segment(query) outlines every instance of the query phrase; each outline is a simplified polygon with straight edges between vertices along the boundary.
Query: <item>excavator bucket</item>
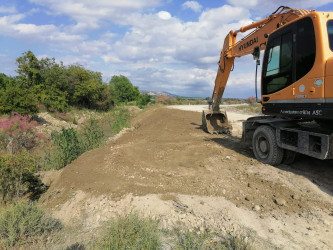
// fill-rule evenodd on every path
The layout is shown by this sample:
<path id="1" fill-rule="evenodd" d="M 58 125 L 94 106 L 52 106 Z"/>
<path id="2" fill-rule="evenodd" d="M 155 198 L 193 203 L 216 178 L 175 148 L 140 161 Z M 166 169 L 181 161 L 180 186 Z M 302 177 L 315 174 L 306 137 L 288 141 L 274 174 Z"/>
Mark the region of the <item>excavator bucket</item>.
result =
<path id="1" fill-rule="evenodd" d="M 211 134 L 230 134 L 231 132 L 232 127 L 230 123 L 228 122 L 227 115 L 225 111 L 219 111 L 203 110 L 202 115 L 202 123 L 203 129 L 207 132 Z"/>

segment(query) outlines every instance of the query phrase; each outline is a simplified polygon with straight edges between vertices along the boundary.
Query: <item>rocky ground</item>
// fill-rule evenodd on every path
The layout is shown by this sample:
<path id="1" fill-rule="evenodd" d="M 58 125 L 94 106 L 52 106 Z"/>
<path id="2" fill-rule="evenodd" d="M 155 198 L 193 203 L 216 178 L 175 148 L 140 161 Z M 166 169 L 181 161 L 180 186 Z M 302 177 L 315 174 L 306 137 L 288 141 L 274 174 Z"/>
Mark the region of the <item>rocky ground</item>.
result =
<path id="1" fill-rule="evenodd" d="M 322 161 L 299 155 L 294 164 L 275 167 L 263 164 L 255 160 L 251 150 L 243 145 L 240 140 L 241 130 L 241 121 L 249 117 L 243 114 L 228 113 L 234 129 L 231 135 L 210 135 L 201 130 L 201 113 L 161 107 L 152 108 L 140 113 L 134 120 L 132 129 L 112 140 L 102 147 L 85 153 L 71 164 L 61 170 L 44 173 L 42 178 L 50 187 L 39 202 L 55 216 L 67 225 L 79 224 L 86 232 L 90 232 L 111 218 L 134 211 L 160 220 L 160 227 L 170 229 L 176 226 L 184 227 L 191 230 L 225 232 L 245 232 L 251 239 L 255 239 L 255 249 L 333 249 L 333 182 L 333 160 Z"/>

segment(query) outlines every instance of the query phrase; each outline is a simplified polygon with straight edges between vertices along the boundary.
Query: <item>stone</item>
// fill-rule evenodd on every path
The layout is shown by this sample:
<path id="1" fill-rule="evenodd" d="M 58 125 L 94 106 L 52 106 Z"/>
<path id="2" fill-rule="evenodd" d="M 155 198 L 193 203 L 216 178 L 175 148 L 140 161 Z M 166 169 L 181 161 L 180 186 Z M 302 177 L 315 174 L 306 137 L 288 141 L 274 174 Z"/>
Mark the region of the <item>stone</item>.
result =
<path id="1" fill-rule="evenodd" d="M 259 210 L 260 212 L 260 208 L 261 209 L 259 205 L 255 205 L 253 208 L 253 210 L 258 212 Z"/>
<path id="2" fill-rule="evenodd" d="M 298 200 L 300 199 L 300 196 L 296 194 L 294 194 L 290 196 L 293 198 L 291 199 Z"/>
<path id="3" fill-rule="evenodd" d="M 286 201 L 284 199 L 280 198 L 276 198 L 275 200 L 274 198 L 274 201 L 277 205 L 282 206 L 286 206 Z"/>

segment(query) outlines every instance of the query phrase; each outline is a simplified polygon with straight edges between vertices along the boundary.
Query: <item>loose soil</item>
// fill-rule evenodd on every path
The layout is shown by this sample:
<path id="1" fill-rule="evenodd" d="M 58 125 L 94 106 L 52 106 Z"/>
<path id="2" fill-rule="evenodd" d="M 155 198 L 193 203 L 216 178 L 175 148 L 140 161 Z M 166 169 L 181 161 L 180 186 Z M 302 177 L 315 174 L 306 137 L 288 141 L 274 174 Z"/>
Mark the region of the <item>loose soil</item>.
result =
<path id="1" fill-rule="evenodd" d="M 109 142 L 102 147 L 85 153 L 72 163 L 60 171 L 43 173 L 44 180 L 50 187 L 40 200 L 41 204 L 67 225 L 78 223 L 86 228 L 94 229 L 109 219 L 133 211 L 137 211 L 144 216 L 149 216 L 160 220 L 160 227 L 169 229 L 178 226 L 205 231 L 236 232 L 244 231 L 255 238 L 255 248 L 262 249 L 274 248 L 295 249 L 333 249 L 333 182 L 333 160 L 322 161 L 299 155 L 294 164 L 275 167 L 258 162 L 254 157 L 252 151 L 241 143 L 241 121 L 249 117 L 242 114 L 228 113 L 234 129 L 231 135 L 210 135 L 201 130 L 201 113 L 160 107 L 149 109 L 139 113 L 133 122 L 133 128 Z"/>

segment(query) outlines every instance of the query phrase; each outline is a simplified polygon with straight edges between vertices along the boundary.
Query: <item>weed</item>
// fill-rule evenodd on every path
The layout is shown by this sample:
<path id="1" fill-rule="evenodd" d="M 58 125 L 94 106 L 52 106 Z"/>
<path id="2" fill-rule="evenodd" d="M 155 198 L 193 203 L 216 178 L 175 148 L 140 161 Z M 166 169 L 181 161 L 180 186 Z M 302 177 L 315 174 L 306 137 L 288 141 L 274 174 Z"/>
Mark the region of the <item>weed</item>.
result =
<path id="1" fill-rule="evenodd" d="M 69 129 L 61 128 L 63 129 L 59 132 L 55 132 L 57 131 L 52 132 L 51 136 L 56 146 L 57 150 L 54 155 L 54 159 L 58 162 L 59 166 L 58 168 L 61 168 L 65 166 L 70 163 L 78 157 L 83 151 L 82 145 L 81 145 L 78 132 L 75 129 L 71 128 L 67 128 Z"/>
<path id="2" fill-rule="evenodd" d="M 58 231 L 62 228 L 61 223 L 57 220 L 52 218 L 46 214 L 39 208 L 33 203 L 28 204 L 22 202 L 8 207 L 0 213 L 0 236 L 2 248 L 7 248 L 15 246 L 19 246 L 25 244 L 30 244 L 44 239 L 54 231 Z"/>
<path id="3" fill-rule="evenodd" d="M 177 236 L 176 249 L 182 249 L 186 250 L 195 249 L 199 250 L 204 249 L 230 250 L 251 250 L 253 249 L 251 240 L 249 240 L 249 236 L 243 233 L 237 233 L 239 234 L 231 233 L 221 234 L 205 232 L 200 234 L 198 231 L 187 231 L 183 232 L 177 228 L 176 230 Z"/>
<path id="4" fill-rule="evenodd" d="M 82 133 L 82 144 L 84 148 L 84 152 L 98 147 L 101 146 L 104 136 L 104 132 L 102 127 L 97 120 L 93 119 L 90 119 L 83 128 Z"/>
<path id="5" fill-rule="evenodd" d="M 194 249 L 205 249 L 206 244 L 205 242 L 209 236 L 208 234 L 198 234 L 197 232 L 193 232 L 187 231 L 186 232 L 178 234 L 177 245 L 177 249 L 191 250 Z"/>
<path id="6" fill-rule="evenodd" d="M 111 223 L 105 235 L 100 239 L 96 241 L 96 248 L 99 249 L 159 249 L 160 245 L 161 245 L 158 231 L 157 222 L 150 219 L 145 219 L 141 218 L 136 214 L 130 214 L 124 217 L 120 217 L 113 221 Z"/>
<path id="7" fill-rule="evenodd" d="M 126 128 L 130 126 L 130 115 L 129 111 L 125 108 L 124 107 L 120 107 L 116 109 L 115 109 L 112 115 L 113 115 L 113 121 L 111 124 L 112 129 L 115 134 L 119 133 L 123 128 Z"/>
<path id="8" fill-rule="evenodd" d="M 104 132 L 100 123 L 96 120 L 90 119 L 83 128 L 82 131 L 79 132 L 72 128 L 67 129 L 63 128 L 60 132 L 52 132 L 51 136 L 55 146 L 56 147 L 50 150 L 46 150 L 44 159 L 42 163 L 44 170 L 53 169 L 51 168 L 60 169 L 64 167 L 73 161 L 85 152 L 101 146 L 104 138 Z"/>

